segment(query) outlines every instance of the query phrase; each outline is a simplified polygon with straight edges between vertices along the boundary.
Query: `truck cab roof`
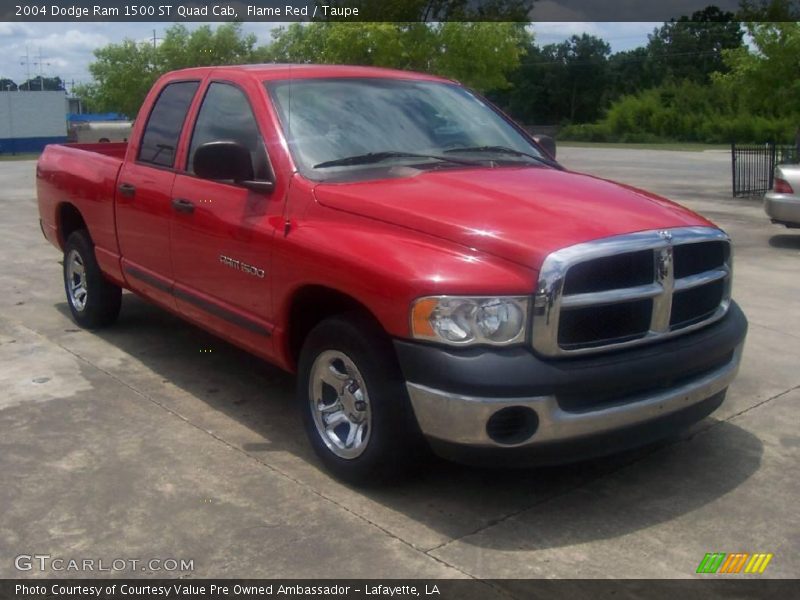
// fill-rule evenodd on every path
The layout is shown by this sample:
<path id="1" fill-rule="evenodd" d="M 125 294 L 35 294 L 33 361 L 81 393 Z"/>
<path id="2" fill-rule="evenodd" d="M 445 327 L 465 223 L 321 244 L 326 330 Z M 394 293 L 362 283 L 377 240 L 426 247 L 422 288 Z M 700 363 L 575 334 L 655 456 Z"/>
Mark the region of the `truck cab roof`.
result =
<path id="1" fill-rule="evenodd" d="M 445 78 L 418 72 L 376 67 L 317 64 L 264 63 L 262 64 L 198 67 L 173 71 L 166 75 L 170 79 L 178 79 L 188 77 L 204 77 L 210 74 L 217 76 L 231 75 L 240 76 L 244 74 L 258 81 L 278 80 L 291 78 L 298 79 L 327 78 L 364 78 L 409 79 L 423 81 L 453 82 Z"/>

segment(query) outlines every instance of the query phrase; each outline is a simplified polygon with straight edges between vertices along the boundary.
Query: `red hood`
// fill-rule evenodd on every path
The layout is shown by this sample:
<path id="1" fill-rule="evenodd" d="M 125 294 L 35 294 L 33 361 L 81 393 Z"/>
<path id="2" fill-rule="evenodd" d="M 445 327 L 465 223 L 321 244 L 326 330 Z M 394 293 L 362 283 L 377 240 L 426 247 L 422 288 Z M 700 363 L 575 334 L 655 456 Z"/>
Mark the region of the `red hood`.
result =
<path id="1" fill-rule="evenodd" d="M 322 205 L 409 228 L 442 238 L 529 266 L 538 267 L 546 255 L 557 249 L 594 239 L 645 230 L 712 224 L 698 215 L 670 201 L 637 189 L 582 174 L 543 168 L 500 168 L 422 172 L 416 176 L 387 180 L 352 183 L 320 184 L 315 189 L 316 198 Z"/>

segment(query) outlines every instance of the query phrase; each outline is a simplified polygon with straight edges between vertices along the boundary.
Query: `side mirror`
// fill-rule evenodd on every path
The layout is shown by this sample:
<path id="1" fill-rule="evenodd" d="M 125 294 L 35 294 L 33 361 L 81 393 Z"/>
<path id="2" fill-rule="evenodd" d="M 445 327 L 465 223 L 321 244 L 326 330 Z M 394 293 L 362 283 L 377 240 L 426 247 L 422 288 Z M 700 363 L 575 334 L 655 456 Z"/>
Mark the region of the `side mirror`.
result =
<path id="1" fill-rule="evenodd" d="M 536 143 L 540 146 L 548 153 L 551 158 L 555 159 L 557 150 L 555 138 L 547 135 L 534 135 L 533 138 Z"/>
<path id="2" fill-rule="evenodd" d="M 273 183 L 269 181 L 255 181 L 252 160 L 249 150 L 239 143 L 234 141 L 213 141 L 201 145 L 195 152 L 193 160 L 193 170 L 198 177 L 214 180 L 230 180 L 254 191 L 265 192 L 272 191 Z"/>

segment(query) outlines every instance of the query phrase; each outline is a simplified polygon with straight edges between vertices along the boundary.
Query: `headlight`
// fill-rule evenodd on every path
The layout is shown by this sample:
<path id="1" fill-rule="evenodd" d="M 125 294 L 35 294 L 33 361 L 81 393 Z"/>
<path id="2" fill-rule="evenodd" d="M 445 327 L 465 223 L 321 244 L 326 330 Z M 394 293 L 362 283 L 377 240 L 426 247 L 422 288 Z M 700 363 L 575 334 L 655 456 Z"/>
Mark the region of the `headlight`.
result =
<path id="1" fill-rule="evenodd" d="M 413 338 L 435 341 L 453 345 L 487 344 L 492 345 L 507 345 L 523 342 L 525 338 L 528 315 L 529 301 L 528 297 L 477 297 L 436 296 L 420 298 L 413 303 L 411 311 L 411 329 Z"/>

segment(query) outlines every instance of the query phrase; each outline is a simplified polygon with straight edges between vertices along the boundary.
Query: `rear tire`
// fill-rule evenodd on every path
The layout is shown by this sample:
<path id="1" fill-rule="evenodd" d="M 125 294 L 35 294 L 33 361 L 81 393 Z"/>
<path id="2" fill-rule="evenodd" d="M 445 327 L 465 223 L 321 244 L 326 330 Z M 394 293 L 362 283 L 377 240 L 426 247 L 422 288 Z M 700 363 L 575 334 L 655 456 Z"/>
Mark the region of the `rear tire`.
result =
<path id="1" fill-rule="evenodd" d="M 64 250 L 63 272 L 66 297 L 73 319 L 79 326 L 89 329 L 97 329 L 111 325 L 118 317 L 121 305 L 121 288 L 110 282 L 103 276 L 95 257 L 94 248 L 87 230 L 78 230 L 69 235 Z"/>
<path id="2" fill-rule="evenodd" d="M 400 370 L 390 340 L 373 320 L 356 312 L 324 320 L 309 333 L 301 352 L 298 371 L 297 398 L 308 438 L 315 452 L 327 469 L 340 479 L 357 484 L 378 484 L 406 475 L 424 453 L 426 445 L 416 423 Z"/>

